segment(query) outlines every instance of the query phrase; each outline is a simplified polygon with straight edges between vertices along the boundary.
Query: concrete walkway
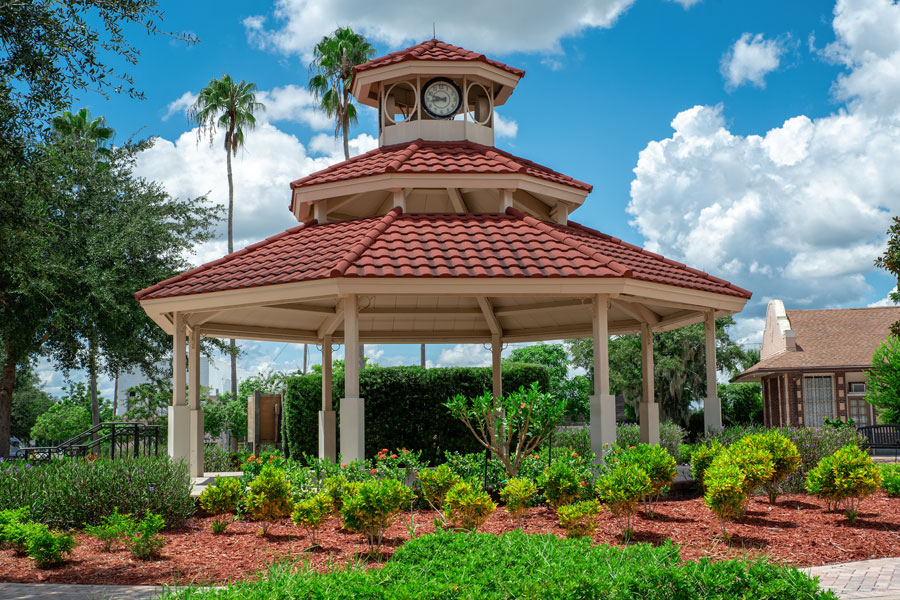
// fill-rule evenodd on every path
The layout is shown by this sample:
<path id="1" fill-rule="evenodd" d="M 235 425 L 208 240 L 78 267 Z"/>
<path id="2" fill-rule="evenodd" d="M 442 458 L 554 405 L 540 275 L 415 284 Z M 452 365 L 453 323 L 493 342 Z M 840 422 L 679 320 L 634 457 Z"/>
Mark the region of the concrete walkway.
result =
<path id="1" fill-rule="evenodd" d="M 803 569 L 808 573 L 819 577 L 820 586 L 834 591 L 841 599 L 900 600 L 900 558 L 885 558 L 822 566 Z"/>
<path id="2" fill-rule="evenodd" d="M 240 471 L 235 472 L 207 472 L 201 477 L 192 477 L 191 482 L 192 484 L 191 497 L 199 497 L 205 488 L 212 484 L 217 476 L 232 478 L 240 478 L 244 473 Z"/>
<path id="3" fill-rule="evenodd" d="M 0 600 L 22 600 L 43 599 L 62 600 L 148 600 L 159 597 L 166 588 L 151 586 L 101 585 L 45 584 L 0 583 Z"/>

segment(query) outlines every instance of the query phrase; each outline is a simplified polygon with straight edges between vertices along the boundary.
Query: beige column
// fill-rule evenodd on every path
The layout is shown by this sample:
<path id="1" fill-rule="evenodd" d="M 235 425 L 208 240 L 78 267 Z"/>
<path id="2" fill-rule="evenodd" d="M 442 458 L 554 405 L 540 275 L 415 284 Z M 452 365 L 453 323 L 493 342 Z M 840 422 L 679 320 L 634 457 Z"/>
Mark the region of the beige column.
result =
<path id="1" fill-rule="evenodd" d="M 597 294 L 593 299 L 592 314 L 593 336 L 593 394 L 590 398 L 590 421 L 591 449 L 598 459 L 615 444 L 616 427 L 615 398 L 610 393 L 609 377 L 608 318 L 609 301 L 607 296 Z"/>
<path id="2" fill-rule="evenodd" d="M 189 470 L 192 477 L 202 477 L 204 473 L 204 414 L 200 404 L 200 332 L 194 327 L 190 334 L 188 374 L 190 379 L 188 389 L 189 393 L 190 429 Z"/>
<path id="3" fill-rule="evenodd" d="M 500 335 L 494 335 L 491 342 L 492 358 L 492 393 L 495 398 L 502 397 L 502 376 L 501 363 L 502 341 Z"/>
<path id="4" fill-rule="evenodd" d="M 332 336 L 324 336 L 322 344 L 322 408 L 319 414 L 319 458 L 336 461 L 337 457 L 336 440 L 336 415 L 333 409 L 332 364 Z"/>
<path id="5" fill-rule="evenodd" d="M 359 386 L 360 357 L 358 352 L 359 342 L 359 330 L 358 301 L 356 295 L 348 295 L 343 298 L 344 310 L 345 372 L 345 397 L 341 400 L 340 409 L 341 426 L 340 431 L 340 449 L 343 462 L 348 462 L 358 459 L 364 459 L 364 434 L 365 430 L 364 411 L 364 400 L 360 398 Z"/>
<path id="6" fill-rule="evenodd" d="M 182 460 L 186 462 L 189 460 L 190 436 L 190 419 L 189 408 L 186 404 L 185 394 L 186 388 L 186 366 L 185 362 L 186 346 L 186 327 L 183 314 L 176 312 L 173 316 L 173 385 L 172 404 L 168 409 L 168 455 L 174 460 Z"/>
<path id="7" fill-rule="evenodd" d="M 642 400 L 639 406 L 640 442 L 656 445 L 660 444 L 659 423 L 659 407 L 655 400 L 655 392 L 653 344 L 652 334 L 649 324 L 642 322 L 641 327 L 642 382 Z"/>
<path id="8" fill-rule="evenodd" d="M 706 311 L 705 320 L 705 342 L 707 393 L 704 403 L 704 428 L 707 432 L 720 430 L 722 425 L 721 403 L 717 393 L 716 331 L 714 311 Z"/>

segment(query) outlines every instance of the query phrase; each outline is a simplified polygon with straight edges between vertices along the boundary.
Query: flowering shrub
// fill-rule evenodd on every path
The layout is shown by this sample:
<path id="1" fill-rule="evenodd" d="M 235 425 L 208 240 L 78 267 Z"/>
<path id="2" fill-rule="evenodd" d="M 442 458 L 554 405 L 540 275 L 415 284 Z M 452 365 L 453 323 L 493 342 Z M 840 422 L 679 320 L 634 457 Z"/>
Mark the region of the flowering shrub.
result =
<path id="1" fill-rule="evenodd" d="M 119 514 L 117 506 L 111 515 L 108 515 L 101 518 L 101 524 L 96 526 L 86 526 L 84 530 L 87 534 L 98 539 L 103 543 L 102 548 L 104 552 L 110 552 L 114 550 L 117 543 L 128 539 L 134 530 L 135 524 L 129 513 Z"/>
<path id="2" fill-rule="evenodd" d="M 645 496 L 646 510 L 649 515 L 653 514 L 652 502 L 660 496 L 673 482 L 677 474 L 675 459 L 661 446 L 653 446 L 646 444 L 640 444 L 625 450 L 618 448 L 606 456 L 606 463 L 613 468 L 620 464 L 634 465 L 644 471 L 648 476 L 650 480 L 651 491 Z"/>
<path id="3" fill-rule="evenodd" d="M 306 531 L 312 545 L 317 545 L 317 534 L 325 520 L 333 512 L 333 507 L 330 495 L 325 493 L 321 493 L 302 501 L 295 505 L 291 517 L 292 522 L 296 525 L 302 526 Z"/>
<path id="4" fill-rule="evenodd" d="M 438 511 L 442 510 L 444 499 L 447 493 L 454 485 L 460 481 L 460 477 L 453 472 L 447 464 L 443 464 L 433 469 L 428 469 L 418 472 L 418 479 L 422 492 L 423 497 L 432 508 Z"/>
<path id="5" fill-rule="evenodd" d="M 265 451 L 258 456 L 253 454 L 247 458 L 242 465 L 243 471 L 242 479 L 246 485 L 257 477 L 261 472 L 265 466 L 270 466 L 284 471 L 290 462 L 277 449 Z"/>
<path id="6" fill-rule="evenodd" d="M 290 485 L 283 471 L 268 464 L 251 483 L 245 497 L 244 506 L 253 518 L 263 522 L 263 528 L 259 533 L 265 536 L 271 523 L 291 513 L 291 494 Z"/>
<path id="7" fill-rule="evenodd" d="M 522 478 L 514 478 L 507 481 L 500 493 L 501 500 L 506 503 L 507 512 L 519 528 L 521 528 L 524 517 L 527 512 L 529 507 L 533 504 L 537 491 L 535 484 L 530 480 Z"/>
<path id="8" fill-rule="evenodd" d="M 477 489 L 469 482 L 460 482 L 453 486 L 445 496 L 444 505 L 445 517 L 453 527 L 463 529 L 474 533 L 487 520 L 497 507 L 487 492 Z"/>
<path id="9" fill-rule="evenodd" d="M 879 465 L 881 478 L 881 488 L 889 495 L 895 497 L 900 497 L 900 464 L 895 463 L 893 464 L 883 464 Z"/>
<path id="10" fill-rule="evenodd" d="M 399 448 L 392 452 L 385 448 L 378 452 L 374 461 L 375 475 L 380 478 L 391 478 L 405 483 L 411 481 L 413 477 L 427 465 L 421 461 L 422 451 L 411 451 L 405 448 Z"/>
<path id="11" fill-rule="evenodd" d="M 677 459 L 679 455 L 679 449 L 683 442 L 686 435 L 684 430 L 677 424 L 670 422 L 660 423 L 660 444 L 672 457 Z M 619 448 L 626 449 L 632 446 L 636 446 L 640 443 L 640 428 L 637 423 L 629 424 L 617 424 L 616 431 L 616 444 Z"/>
<path id="12" fill-rule="evenodd" d="M 745 474 L 738 465 L 731 461 L 727 451 L 719 454 L 705 472 L 704 477 L 705 491 L 704 498 L 706 505 L 718 516 L 724 535 L 727 539 L 728 535 L 725 526 L 726 522 L 738 519 L 743 514 L 747 498 L 747 488 Z"/>
<path id="13" fill-rule="evenodd" d="M 362 482 L 353 493 L 345 496 L 341 510 L 344 521 L 344 528 L 365 534 L 371 553 L 380 549 L 384 532 L 403 509 L 410 506 L 415 499 L 414 493 L 402 483 L 393 479 Z"/>
<path id="14" fill-rule="evenodd" d="M 582 491 L 582 481 L 577 472 L 568 464 L 561 461 L 557 461 L 546 468 L 539 478 L 538 483 L 547 502 L 554 509 L 573 502 Z"/>
<path id="15" fill-rule="evenodd" d="M 810 493 L 823 498 L 832 506 L 842 506 L 851 522 L 857 517 L 859 501 L 877 491 L 881 480 L 880 474 L 870 456 L 856 446 L 846 446 L 823 460 L 808 474 L 807 489 Z"/>
<path id="16" fill-rule="evenodd" d="M 233 462 L 236 457 L 230 450 L 218 444 L 210 444 L 205 447 L 204 454 L 204 472 L 223 472 L 233 470 Z"/>
<path id="17" fill-rule="evenodd" d="M 560 507 L 557 511 L 560 525 L 565 531 L 567 538 L 586 537 L 591 535 L 596 527 L 595 520 L 601 509 L 600 503 L 596 500 L 588 500 L 581 502 Z"/>
<path id="18" fill-rule="evenodd" d="M 606 505 L 622 526 L 623 536 L 627 539 L 633 531 L 633 518 L 638 509 L 639 502 L 653 490 L 650 478 L 644 470 L 633 464 L 617 464 L 607 472 L 598 477 L 595 487 L 598 498 Z"/>

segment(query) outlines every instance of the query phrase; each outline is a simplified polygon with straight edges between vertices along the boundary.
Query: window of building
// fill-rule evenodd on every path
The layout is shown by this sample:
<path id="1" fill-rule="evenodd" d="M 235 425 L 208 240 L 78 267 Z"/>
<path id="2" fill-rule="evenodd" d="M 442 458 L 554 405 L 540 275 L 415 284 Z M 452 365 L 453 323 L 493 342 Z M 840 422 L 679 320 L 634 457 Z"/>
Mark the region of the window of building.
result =
<path id="1" fill-rule="evenodd" d="M 865 394 L 866 390 L 866 384 L 863 382 L 849 382 L 849 394 Z"/>
<path id="2" fill-rule="evenodd" d="M 858 397 L 848 398 L 848 415 L 857 427 L 861 427 L 871 425 L 869 404 L 862 398 Z"/>
<path id="3" fill-rule="evenodd" d="M 804 424 L 809 427 L 819 427 L 823 426 L 825 418 L 834 418 L 834 396 L 831 376 L 806 376 L 804 380 L 803 406 Z"/>

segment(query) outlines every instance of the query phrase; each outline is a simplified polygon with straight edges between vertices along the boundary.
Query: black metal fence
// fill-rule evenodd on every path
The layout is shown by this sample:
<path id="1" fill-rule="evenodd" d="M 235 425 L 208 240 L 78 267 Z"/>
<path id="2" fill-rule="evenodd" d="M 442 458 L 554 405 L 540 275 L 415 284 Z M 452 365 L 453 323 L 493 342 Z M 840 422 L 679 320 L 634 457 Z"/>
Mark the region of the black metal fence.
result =
<path id="1" fill-rule="evenodd" d="M 114 459 L 129 456 L 158 456 L 162 425 L 150 425 L 138 422 L 104 422 L 56 446 L 22 448 L 15 452 L 14 457 L 35 461 L 49 460 L 54 458 L 71 457 L 105 456 Z"/>

